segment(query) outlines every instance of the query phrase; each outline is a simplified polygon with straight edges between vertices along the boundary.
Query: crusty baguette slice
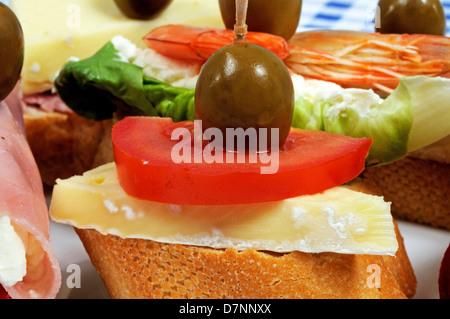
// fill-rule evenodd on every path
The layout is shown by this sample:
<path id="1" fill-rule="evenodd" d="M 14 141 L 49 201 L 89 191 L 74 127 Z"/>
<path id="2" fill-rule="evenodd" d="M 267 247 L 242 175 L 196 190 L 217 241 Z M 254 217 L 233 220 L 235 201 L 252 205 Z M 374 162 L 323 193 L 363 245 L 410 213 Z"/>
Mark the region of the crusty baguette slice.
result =
<path id="1" fill-rule="evenodd" d="M 68 113 L 46 112 L 33 107 L 29 107 L 24 114 L 24 118 L 27 138 L 39 168 L 42 179 L 45 185 L 53 186 L 57 178 L 66 178 L 80 174 L 92 168 L 110 161 L 113 157 L 110 135 L 112 124 L 112 120 L 100 121 L 89 120 L 79 116 L 74 113 Z"/>
<path id="2" fill-rule="evenodd" d="M 166 244 L 143 239 L 123 238 L 113 235 L 104 235 L 92 229 L 75 229 L 91 259 L 92 263 L 99 273 L 112 298 L 159 298 L 179 298 L 200 299 L 213 298 L 276 299 L 283 298 L 292 299 L 296 298 L 341 299 L 371 298 L 376 299 L 410 298 L 416 293 L 416 279 L 405 249 L 402 237 L 395 223 L 399 249 L 395 256 L 359 255 L 328 253 L 315 254 L 298 252 L 279 254 L 252 250 L 240 251 L 231 248 L 222 250 L 184 245 Z M 356 182 L 349 187 L 373 193 L 370 181 L 365 183 Z M 376 283 L 371 276 L 375 270 L 379 270 L 380 279 L 378 288 L 372 285 Z"/>
<path id="3" fill-rule="evenodd" d="M 141 239 L 124 239 L 114 235 L 103 235 L 93 229 L 76 229 L 94 265 L 104 282 L 112 298 L 129 299 L 161 299 L 165 298 L 186 299 L 314 299 L 364 299 L 404 299 L 415 295 L 416 279 L 402 244 L 396 256 L 352 255 L 329 253 L 314 254 L 297 252 L 278 254 L 248 250 L 240 252 L 234 249 L 220 250 L 200 247 L 160 243 Z M 376 284 L 373 269 L 379 269 L 380 279 L 378 288 L 371 285 Z"/>
<path id="4" fill-rule="evenodd" d="M 393 215 L 397 218 L 446 229 L 450 230 L 450 198 L 449 194 L 450 186 L 450 164 L 428 159 L 422 159 L 409 156 L 391 164 L 366 169 L 363 176 L 375 183 L 386 200 L 392 202 L 391 210 Z"/>

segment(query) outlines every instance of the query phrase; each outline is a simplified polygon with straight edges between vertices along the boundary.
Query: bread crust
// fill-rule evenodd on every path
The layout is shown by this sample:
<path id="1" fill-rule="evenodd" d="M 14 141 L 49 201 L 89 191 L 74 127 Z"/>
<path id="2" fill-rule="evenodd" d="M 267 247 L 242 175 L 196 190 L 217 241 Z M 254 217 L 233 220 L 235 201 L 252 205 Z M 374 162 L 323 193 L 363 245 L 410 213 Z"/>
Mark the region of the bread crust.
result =
<path id="1" fill-rule="evenodd" d="M 113 159 L 112 150 L 112 145 L 110 135 L 112 124 L 112 120 L 99 121 L 89 120 L 72 113 L 45 112 L 30 106 L 24 114 L 24 119 L 27 139 L 37 163 L 44 185 L 53 186 L 57 178 L 68 178 L 74 175 L 82 174 L 84 172 L 107 162 Z"/>
<path id="2" fill-rule="evenodd" d="M 249 250 L 241 251 L 231 248 L 222 250 L 195 246 L 161 243 L 144 239 L 124 238 L 113 235 L 104 235 L 92 229 L 75 229 L 94 265 L 104 282 L 112 298 L 129 299 L 160 299 L 164 298 L 215 299 L 361 299 L 402 299 L 414 297 L 417 281 L 397 225 L 394 221 L 399 248 L 395 256 L 379 255 L 359 255 L 328 253 L 313 253 L 293 252 L 284 254 Z M 374 194 L 378 193 L 371 181 L 358 178 L 346 186 L 354 190 Z M 371 267 L 380 271 L 380 288 L 371 287 Z"/>
<path id="3" fill-rule="evenodd" d="M 277 254 L 252 250 L 241 251 L 231 248 L 223 250 L 192 246 L 160 243 L 148 240 L 129 238 L 125 239 L 114 235 L 103 235 L 92 229 L 75 229 L 112 298 L 123 299 L 403 299 L 413 297 L 416 287 L 416 280 L 402 241 L 399 241 L 400 248 L 396 256 L 358 255 L 327 253 L 312 253 L 294 252 L 283 254 Z M 374 287 L 373 270 L 378 268 L 380 277 L 379 287 Z"/>
<path id="4" fill-rule="evenodd" d="M 449 195 L 450 185 L 450 164 L 409 156 L 405 158 L 390 164 L 377 167 L 367 168 L 364 173 L 365 180 L 375 184 L 380 190 L 386 201 L 392 202 L 391 211 L 394 217 L 401 219 L 444 229 L 450 230 L 450 199 Z"/>

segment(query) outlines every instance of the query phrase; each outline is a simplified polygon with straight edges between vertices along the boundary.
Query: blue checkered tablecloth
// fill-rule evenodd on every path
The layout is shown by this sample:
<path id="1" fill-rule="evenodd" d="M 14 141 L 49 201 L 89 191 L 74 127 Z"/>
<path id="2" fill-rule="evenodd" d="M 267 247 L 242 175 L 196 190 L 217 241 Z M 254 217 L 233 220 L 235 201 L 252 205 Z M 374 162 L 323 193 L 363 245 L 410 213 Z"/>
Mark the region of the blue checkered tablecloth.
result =
<path id="1" fill-rule="evenodd" d="M 331 29 L 336 30 L 340 29 L 373 32 L 374 28 L 376 11 L 378 0 L 303 0 L 301 19 L 297 31 L 306 31 L 320 29 Z M 450 0 L 441 0 L 447 19 L 447 36 L 450 36 Z"/>

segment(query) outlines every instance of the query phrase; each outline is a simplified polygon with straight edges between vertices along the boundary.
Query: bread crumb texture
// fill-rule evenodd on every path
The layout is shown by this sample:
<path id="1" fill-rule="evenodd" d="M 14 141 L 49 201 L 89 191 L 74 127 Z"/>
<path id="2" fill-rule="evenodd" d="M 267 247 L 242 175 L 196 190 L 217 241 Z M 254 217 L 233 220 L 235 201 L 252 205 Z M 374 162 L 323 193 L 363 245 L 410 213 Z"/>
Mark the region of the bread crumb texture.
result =
<path id="1" fill-rule="evenodd" d="M 34 110 L 33 112 L 28 111 L 24 117 L 26 127 L 27 139 L 36 161 L 44 184 L 46 185 L 53 186 L 57 178 L 68 178 L 72 176 L 81 174 L 88 170 L 112 160 L 112 143 L 110 137 L 112 122 L 111 120 L 99 121 L 89 120 L 81 117 L 73 113 L 64 114 L 60 113 L 50 113 Z"/>
<path id="2" fill-rule="evenodd" d="M 287 299 L 302 298 L 307 299 L 352 298 L 408 298 L 414 294 L 416 283 L 407 255 L 389 256 L 350 255 L 330 253 L 315 254 L 296 252 L 284 254 L 276 254 L 252 250 L 240 251 L 233 249 L 220 250 L 201 247 L 167 244 L 141 239 L 125 239 L 112 235 L 103 235 L 96 231 L 76 229 L 93 263 L 103 280 L 112 298 L 130 299 L 165 299 L 169 298 L 188 299 L 253 299 L 257 298 L 274 299 Z M 379 287 L 374 287 L 370 282 L 370 265 L 377 265 L 380 270 Z M 396 275 L 404 276 L 403 280 L 397 280 Z M 396 272 L 397 265 L 400 272 Z"/>
<path id="3" fill-rule="evenodd" d="M 407 157 L 391 164 L 366 169 L 364 176 L 373 182 L 380 190 L 386 201 L 392 202 L 391 211 L 394 217 L 436 227 L 450 230 L 450 199 L 449 195 L 450 185 L 450 164 L 429 160 L 425 160 L 411 157 Z"/>

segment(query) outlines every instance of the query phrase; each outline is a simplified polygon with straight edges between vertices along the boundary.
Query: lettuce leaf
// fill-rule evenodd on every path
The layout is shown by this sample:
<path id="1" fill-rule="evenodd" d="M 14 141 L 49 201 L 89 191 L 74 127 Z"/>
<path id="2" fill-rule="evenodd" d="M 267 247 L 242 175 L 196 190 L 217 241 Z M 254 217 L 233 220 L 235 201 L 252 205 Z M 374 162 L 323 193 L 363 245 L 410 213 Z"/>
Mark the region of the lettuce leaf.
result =
<path id="1" fill-rule="evenodd" d="M 111 41 L 109 42 L 92 57 L 79 61 L 71 61 L 65 64 L 54 81 L 54 85 L 57 93 L 61 98 L 75 113 L 87 118 L 97 120 L 110 119 L 117 112 L 123 115 L 138 115 L 171 117 L 175 122 L 194 118 L 195 110 L 194 100 L 195 90 L 175 87 L 150 77 L 144 76 L 142 68 L 122 60 L 120 54 Z"/>
<path id="2" fill-rule="evenodd" d="M 384 100 L 375 95 L 371 90 L 351 89 L 332 87 L 328 88 L 327 94 L 310 94 L 299 97 L 296 101 L 294 113 L 293 126 L 305 129 L 317 129 L 339 134 L 355 137 L 373 137 L 373 143 L 366 161 L 366 165 L 386 164 L 400 159 L 406 156 L 409 152 L 437 141 L 450 134 L 450 105 L 446 102 L 450 100 L 450 80 L 438 77 L 414 76 L 401 79 L 399 86 Z"/>

